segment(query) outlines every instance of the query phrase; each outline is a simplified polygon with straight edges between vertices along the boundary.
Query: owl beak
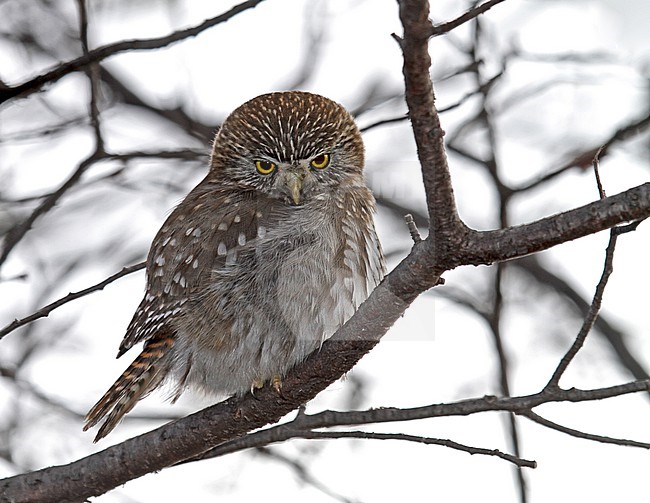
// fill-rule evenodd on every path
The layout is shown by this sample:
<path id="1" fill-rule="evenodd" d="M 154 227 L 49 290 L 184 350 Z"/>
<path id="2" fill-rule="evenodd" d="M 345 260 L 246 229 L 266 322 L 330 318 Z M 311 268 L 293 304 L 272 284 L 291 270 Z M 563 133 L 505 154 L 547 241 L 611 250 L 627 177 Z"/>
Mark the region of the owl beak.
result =
<path id="1" fill-rule="evenodd" d="M 301 200 L 301 193 L 304 176 L 304 174 L 300 173 L 292 173 L 287 181 L 287 184 L 290 191 L 291 197 L 295 205 L 299 205 Z"/>

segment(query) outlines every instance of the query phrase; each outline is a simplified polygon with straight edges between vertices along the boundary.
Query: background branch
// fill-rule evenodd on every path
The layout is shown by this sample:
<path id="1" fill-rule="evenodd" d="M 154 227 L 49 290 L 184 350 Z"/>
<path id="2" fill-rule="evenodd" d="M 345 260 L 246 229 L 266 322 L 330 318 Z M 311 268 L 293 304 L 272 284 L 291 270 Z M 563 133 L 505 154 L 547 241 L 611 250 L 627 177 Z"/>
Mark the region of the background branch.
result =
<path id="1" fill-rule="evenodd" d="M 214 26 L 230 19 L 243 11 L 257 6 L 262 0 L 248 0 L 237 5 L 223 14 L 207 20 L 196 26 L 182 30 L 176 31 L 165 36 L 147 39 L 135 39 L 122 41 L 97 48 L 75 59 L 61 64 L 51 70 L 21 84 L 12 87 L 6 86 L 0 89 L 0 104 L 17 97 L 24 97 L 38 90 L 46 84 L 50 84 L 75 71 L 81 70 L 90 64 L 98 62 L 122 52 L 131 51 L 159 49 L 188 38 L 193 37 Z"/>

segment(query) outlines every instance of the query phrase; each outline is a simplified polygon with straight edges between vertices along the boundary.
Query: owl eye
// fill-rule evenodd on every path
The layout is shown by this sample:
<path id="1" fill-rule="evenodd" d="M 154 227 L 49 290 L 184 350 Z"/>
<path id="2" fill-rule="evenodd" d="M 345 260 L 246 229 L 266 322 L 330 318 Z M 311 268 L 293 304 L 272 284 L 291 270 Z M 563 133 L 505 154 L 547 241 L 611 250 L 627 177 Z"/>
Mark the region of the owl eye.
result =
<path id="1" fill-rule="evenodd" d="M 330 158 L 329 154 L 320 154 L 311 160 L 310 165 L 314 168 L 319 169 L 323 169 L 327 167 L 330 161 Z"/>
<path id="2" fill-rule="evenodd" d="M 265 175 L 271 174 L 276 168 L 276 164 L 270 161 L 260 160 L 256 160 L 255 165 L 257 170 L 260 174 Z"/>

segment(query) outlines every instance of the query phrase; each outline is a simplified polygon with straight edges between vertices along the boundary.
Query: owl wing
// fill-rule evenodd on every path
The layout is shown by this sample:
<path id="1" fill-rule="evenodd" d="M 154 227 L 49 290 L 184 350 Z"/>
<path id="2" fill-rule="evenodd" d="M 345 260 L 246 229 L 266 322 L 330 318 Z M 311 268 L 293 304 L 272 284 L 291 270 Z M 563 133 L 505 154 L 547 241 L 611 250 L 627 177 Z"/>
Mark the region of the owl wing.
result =
<path id="1" fill-rule="evenodd" d="M 258 224 L 266 214 L 268 203 L 258 199 L 253 192 L 219 190 L 210 184 L 200 183 L 170 215 L 154 239 L 147 261 L 147 286 L 145 294 L 128 327 L 118 352 L 119 357 L 139 342 L 148 340 L 161 330 L 173 330 L 172 319 L 183 314 L 185 305 L 209 279 L 213 271 L 227 265 L 240 248 L 258 236 Z"/>

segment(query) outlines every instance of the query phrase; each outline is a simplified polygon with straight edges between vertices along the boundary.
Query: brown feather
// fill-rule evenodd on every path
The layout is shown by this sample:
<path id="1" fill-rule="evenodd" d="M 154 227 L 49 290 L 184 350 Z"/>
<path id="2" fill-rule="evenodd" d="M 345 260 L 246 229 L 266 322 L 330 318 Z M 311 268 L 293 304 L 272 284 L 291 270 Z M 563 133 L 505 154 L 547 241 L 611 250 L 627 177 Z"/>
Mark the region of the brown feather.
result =
<path id="1" fill-rule="evenodd" d="M 104 418 L 104 422 L 100 428 L 94 440 L 95 443 L 112 431 L 126 413 L 130 411 L 140 399 L 156 388 L 164 376 L 163 368 L 165 359 L 174 343 L 173 335 L 168 333 L 158 333 L 147 342 L 143 350 L 98 402 L 93 407 L 86 416 L 84 431 L 94 426 Z"/>

